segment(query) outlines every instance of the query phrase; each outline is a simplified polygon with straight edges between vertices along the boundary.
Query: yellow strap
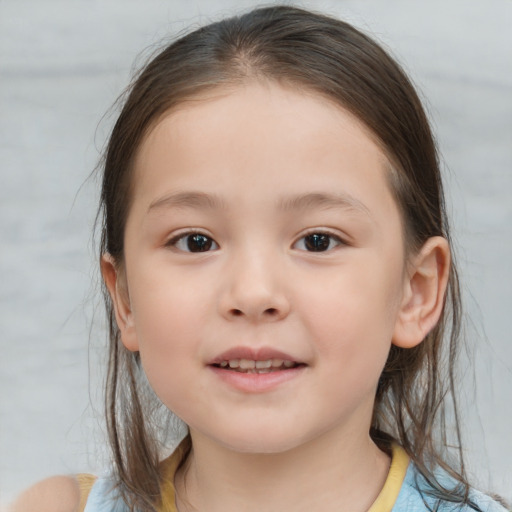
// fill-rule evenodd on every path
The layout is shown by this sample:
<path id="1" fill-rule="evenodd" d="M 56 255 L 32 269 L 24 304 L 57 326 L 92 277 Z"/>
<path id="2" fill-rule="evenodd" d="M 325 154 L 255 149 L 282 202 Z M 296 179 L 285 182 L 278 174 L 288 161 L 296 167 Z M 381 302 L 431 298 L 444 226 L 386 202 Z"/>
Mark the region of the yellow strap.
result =
<path id="1" fill-rule="evenodd" d="M 409 463 L 409 457 L 403 448 L 393 442 L 392 447 L 392 459 L 389 472 L 383 487 L 377 498 L 368 511 L 369 512 L 390 512 L 392 509 L 397 499 L 405 477 Z"/>
<path id="2" fill-rule="evenodd" d="M 159 509 L 159 512 L 177 512 L 175 501 L 175 497 L 174 478 L 178 467 L 190 451 L 191 444 L 190 437 L 186 436 L 181 442 L 172 455 L 161 463 L 161 471 L 163 476 L 161 502 Z"/>
<path id="3" fill-rule="evenodd" d="M 83 512 L 85 508 L 89 493 L 91 489 L 97 478 L 96 476 L 89 474 L 79 474 L 75 476 L 75 477 L 79 486 L 80 494 L 80 502 L 78 507 L 77 512 Z"/>

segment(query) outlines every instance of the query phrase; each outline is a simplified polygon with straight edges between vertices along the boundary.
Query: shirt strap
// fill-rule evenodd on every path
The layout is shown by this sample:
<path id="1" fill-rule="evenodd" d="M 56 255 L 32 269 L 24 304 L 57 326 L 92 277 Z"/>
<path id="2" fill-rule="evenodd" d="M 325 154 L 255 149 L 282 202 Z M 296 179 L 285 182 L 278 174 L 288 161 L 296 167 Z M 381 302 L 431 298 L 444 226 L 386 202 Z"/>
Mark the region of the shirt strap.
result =
<path id="1" fill-rule="evenodd" d="M 76 512 L 83 512 L 85 508 L 90 491 L 95 482 L 97 478 L 96 476 L 89 474 L 76 474 L 75 478 L 78 484 L 80 493 L 80 501 Z"/>
<path id="2" fill-rule="evenodd" d="M 409 463 L 409 457 L 403 448 L 396 443 L 392 443 L 392 459 L 388 475 L 381 491 L 376 499 L 368 511 L 369 512 L 391 512 L 394 505 L 397 499 L 406 475 L 407 470 Z"/>
<path id="3" fill-rule="evenodd" d="M 176 472 L 189 453 L 191 448 L 191 443 L 190 436 L 187 435 L 182 441 L 170 457 L 161 462 L 160 469 L 162 475 L 161 498 L 162 501 L 158 510 L 161 512 L 177 512 L 175 501 L 175 493 L 174 480 Z"/>

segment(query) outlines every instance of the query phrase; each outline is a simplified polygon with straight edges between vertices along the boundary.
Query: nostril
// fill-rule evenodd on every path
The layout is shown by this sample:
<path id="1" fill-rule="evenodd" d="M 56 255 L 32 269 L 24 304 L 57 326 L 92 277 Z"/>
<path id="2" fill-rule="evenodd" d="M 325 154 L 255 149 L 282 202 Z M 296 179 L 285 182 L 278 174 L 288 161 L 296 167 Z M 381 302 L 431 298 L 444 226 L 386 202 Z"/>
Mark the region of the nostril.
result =
<path id="1" fill-rule="evenodd" d="M 278 314 L 278 310 L 275 308 L 268 308 L 264 310 L 263 314 L 269 316 L 275 316 Z M 231 309 L 231 314 L 236 317 L 245 315 L 243 311 L 239 309 Z"/>

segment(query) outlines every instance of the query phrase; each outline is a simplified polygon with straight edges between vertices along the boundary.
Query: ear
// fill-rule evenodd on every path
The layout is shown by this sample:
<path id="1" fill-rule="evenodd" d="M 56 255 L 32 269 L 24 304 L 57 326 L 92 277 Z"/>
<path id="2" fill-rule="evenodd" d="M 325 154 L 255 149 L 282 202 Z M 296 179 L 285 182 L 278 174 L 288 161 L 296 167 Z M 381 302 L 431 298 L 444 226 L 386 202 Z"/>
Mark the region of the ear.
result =
<path id="1" fill-rule="evenodd" d="M 419 344 L 435 326 L 439 319 L 443 309 L 450 268 L 450 251 L 447 239 L 437 236 L 428 239 L 417 254 L 411 260 L 404 282 L 402 301 L 395 326 L 393 338 L 393 344 L 403 348 L 411 348 Z"/>
<path id="2" fill-rule="evenodd" d="M 116 321 L 120 332 L 122 342 L 127 349 L 131 351 L 138 351 L 139 349 L 135 329 L 133 314 L 130 303 L 125 270 L 115 263 L 114 258 L 107 253 L 102 256 L 101 263 L 101 270 L 103 278 L 109 292 L 113 304 Z"/>

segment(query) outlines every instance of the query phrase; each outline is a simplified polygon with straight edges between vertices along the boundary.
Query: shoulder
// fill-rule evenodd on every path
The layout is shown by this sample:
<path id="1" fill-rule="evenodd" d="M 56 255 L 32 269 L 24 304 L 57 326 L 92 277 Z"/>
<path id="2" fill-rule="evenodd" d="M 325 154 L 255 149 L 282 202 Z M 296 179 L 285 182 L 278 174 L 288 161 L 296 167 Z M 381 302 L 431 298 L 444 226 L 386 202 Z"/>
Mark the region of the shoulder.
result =
<path id="1" fill-rule="evenodd" d="M 481 492 L 477 490 L 473 489 L 471 493 L 472 498 L 484 512 L 508 512 L 508 509 L 503 504 L 496 500 L 492 497 Z"/>
<path id="2" fill-rule="evenodd" d="M 441 512 L 472 512 L 476 510 L 483 512 L 507 512 L 507 510 L 498 502 L 489 496 L 472 488 L 469 497 L 472 504 L 464 504 L 434 497 L 428 493 L 429 485 L 411 462 L 408 469 L 401 489 L 392 512 L 404 511 L 411 512 L 425 512 L 431 510 L 435 510 Z M 437 479 L 447 488 L 455 488 L 457 484 L 452 478 L 440 472 Z"/>
<path id="3" fill-rule="evenodd" d="M 69 476 L 56 476 L 44 480 L 37 483 L 22 493 L 18 498 L 11 506 L 8 512 L 77 512 L 80 502 L 80 488 L 77 479 Z"/>

